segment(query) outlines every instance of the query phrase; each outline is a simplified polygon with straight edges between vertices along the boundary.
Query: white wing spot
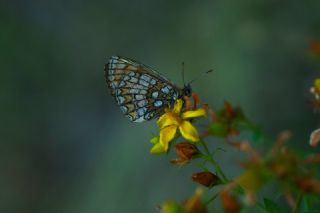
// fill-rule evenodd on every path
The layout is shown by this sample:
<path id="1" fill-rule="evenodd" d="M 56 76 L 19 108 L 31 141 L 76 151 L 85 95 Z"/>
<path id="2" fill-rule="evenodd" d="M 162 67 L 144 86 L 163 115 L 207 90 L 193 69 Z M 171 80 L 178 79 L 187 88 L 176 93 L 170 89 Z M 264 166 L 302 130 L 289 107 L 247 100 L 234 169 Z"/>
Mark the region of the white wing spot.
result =
<path id="1" fill-rule="evenodd" d="M 131 89 L 130 88 L 129 93 L 134 94 L 139 93 L 139 90 L 137 89 Z"/>
<path id="2" fill-rule="evenodd" d="M 116 67 L 117 66 L 113 63 L 110 63 L 109 65 L 109 69 L 115 69 Z"/>
<path id="3" fill-rule="evenodd" d="M 146 95 L 147 94 L 147 90 L 140 90 L 140 93 L 138 94 Z"/>
<path id="4" fill-rule="evenodd" d="M 121 96 L 117 96 L 116 98 L 119 105 L 120 104 L 124 103 L 125 99 L 125 98 Z"/>
<path id="5" fill-rule="evenodd" d="M 141 122 L 145 121 L 145 120 L 143 116 L 142 116 L 137 119 L 133 121 L 135 122 Z"/>
<path id="6" fill-rule="evenodd" d="M 120 106 L 120 108 L 124 114 L 125 113 L 127 112 L 127 108 L 124 106 Z"/>
<path id="7" fill-rule="evenodd" d="M 143 80 L 140 80 L 139 83 L 144 86 L 148 87 L 149 85 L 149 83 Z"/>
<path id="8" fill-rule="evenodd" d="M 151 79 L 152 78 L 148 75 L 144 74 L 141 76 L 141 79 L 147 82 L 149 82 Z"/>
<path id="9" fill-rule="evenodd" d="M 112 82 L 111 81 L 110 86 L 112 89 L 116 89 L 117 87 L 117 83 L 116 82 Z"/>
<path id="10" fill-rule="evenodd" d="M 127 75 L 123 77 L 123 80 L 126 81 L 130 79 L 131 78 Z"/>
<path id="11" fill-rule="evenodd" d="M 130 87 L 137 89 L 145 89 L 143 85 L 135 84 L 134 84 Z"/>
<path id="12" fill-rule="evenodd" d="M 145 107 L 143 106 L 147 105 L 148 102 L 146 100 L 142 100 L 140 101 L 136 104 L 140 107 Z"/>
<path id="13" fill-rule="evenodd" d="M 153 85 L 157 84 L 156 83 L 156 80 L 155 79 L 151 79 L 150 83 Z"/>
<path id="14" fill-rule="evenodd" d="M 168 94 L 169 92 L 169 88 L 166 86 L 161 89 L 161 90 L 163 93 Z"/>
<path id="15" fill-rule="evenodd" d="M 152 96 L 155 100 L 158 96 L 158 91 L 156 91 L 152 93 Z"/>
<path id="16" fill-rule="evenodd" d="M 138 79 L 134 77 L 133 76 L 130 80 L 130 82 L 134 83 L 138 83 Z"/>
<path id="17" fill-rule="evenodd" d="M 125 81 L 121 81 L 119 85 L 119 87 L 121 87 L 125 86 Z"/>
<path id="18" fill-rule="evenodd" d="M 162 106 L 162 101 L 159 100 L 155 102 L 154 105 L 155 107 L 159 107 Z"/>
<path id="19" fill-rule="evenodd" d="M 118 64 L 117 65 L 117 69 L 124 69 L 126 66 L 126 64 L 122 63 Z"/>
<path id="20" fill-rule="evenodd" d="M 140 95 L 135 95 L 135 99 L 137 100 L 141 100 L 144 99 L 144 96 L 139 94 Z"/>
<path id="21" fill-rule="evenodd" d="M 143 116 L 147 110 L 146 107 L 142 107 L 144 108 L 139 108 L 137 112 L 139 117 Z"/>

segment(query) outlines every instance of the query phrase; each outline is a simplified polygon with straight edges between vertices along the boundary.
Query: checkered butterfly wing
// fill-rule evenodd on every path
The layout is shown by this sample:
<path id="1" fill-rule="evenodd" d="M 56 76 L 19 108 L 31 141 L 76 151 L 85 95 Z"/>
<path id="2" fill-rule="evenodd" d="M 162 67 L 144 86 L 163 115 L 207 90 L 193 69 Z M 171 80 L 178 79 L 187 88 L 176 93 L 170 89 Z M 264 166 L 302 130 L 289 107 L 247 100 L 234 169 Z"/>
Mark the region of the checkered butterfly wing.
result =
<path id="1" fill-rule="evenodd" d="M 170 81 L 152 69 L 142 64 L 127 58 L 112 56 L 105 66 L 105 75 L 106 81 L 111 91 L 111 93 L 120 107 L 123 113 L 133 122 L 142 122 L 146 120 L 150 120 L 161 115 L 166 107 L 173 105 L 176 99 L 181 96 L 181 90 Z"/>

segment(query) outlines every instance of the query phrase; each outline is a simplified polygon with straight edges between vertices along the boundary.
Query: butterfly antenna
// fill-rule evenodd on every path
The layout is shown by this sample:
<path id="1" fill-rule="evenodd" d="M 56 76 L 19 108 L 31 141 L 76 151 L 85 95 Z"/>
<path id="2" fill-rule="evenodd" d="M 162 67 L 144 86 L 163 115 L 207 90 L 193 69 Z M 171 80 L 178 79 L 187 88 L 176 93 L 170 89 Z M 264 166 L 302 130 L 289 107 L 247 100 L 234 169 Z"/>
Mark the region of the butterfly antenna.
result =
<path id="1" fill-rule="evenodd" d="M 205 75 L 210 73 L 213 72 L 213 69 L 211 69 L 203 73 L 194 79 L 189 82 L 188 84 L 190 84 L 202 77 L 205 76 Z"/>
<path id="2" fill-rule="evenodd" d="M 182 62 L 182 75 L 183 85 L 185 85 L 184 71 L 184 62 Z"/>

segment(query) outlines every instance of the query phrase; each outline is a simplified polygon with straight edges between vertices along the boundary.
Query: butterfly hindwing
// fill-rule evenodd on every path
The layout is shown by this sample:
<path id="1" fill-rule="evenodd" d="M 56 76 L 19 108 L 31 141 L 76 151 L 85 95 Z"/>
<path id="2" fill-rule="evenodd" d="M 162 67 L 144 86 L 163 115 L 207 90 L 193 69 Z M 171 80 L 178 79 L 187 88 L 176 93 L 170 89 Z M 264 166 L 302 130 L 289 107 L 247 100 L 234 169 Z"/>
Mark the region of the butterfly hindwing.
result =
<path id="1" fill-rule="evenodd" d="M 116 56 L 113 56 L 105 66 L 105 74 L 106 80 L 111 92 L 123 113 L 132 121 L 139 122 L 152 119 L 161 115 L 166 107 L 173 104 L 181 92 L 182 91 L 167 79 L 152 69 L 144 65 L 133 60 Z"/>

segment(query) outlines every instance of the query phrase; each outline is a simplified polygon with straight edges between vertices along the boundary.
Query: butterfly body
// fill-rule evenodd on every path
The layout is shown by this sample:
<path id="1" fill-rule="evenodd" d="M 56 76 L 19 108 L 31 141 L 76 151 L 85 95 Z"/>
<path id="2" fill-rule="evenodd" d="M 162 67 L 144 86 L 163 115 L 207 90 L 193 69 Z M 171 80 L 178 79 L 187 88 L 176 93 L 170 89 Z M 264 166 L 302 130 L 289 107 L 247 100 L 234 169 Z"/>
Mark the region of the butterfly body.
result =
<path id="1" fill-rule="evenodd" d="M 173 105 L 178 98 L 191 95 L 191 89 L 190 85 L 185 85 L 182 89 L 160 74 L 147 66 L 133 60 L 126 58 L 113 55 L 105 66 L 105 78 L 112 95 L 115 99 L 120 108 L 127 118 L 134 122 L 143 122 L 143 121 L 158 117 L 164 113 L 164 109 Z"/>

